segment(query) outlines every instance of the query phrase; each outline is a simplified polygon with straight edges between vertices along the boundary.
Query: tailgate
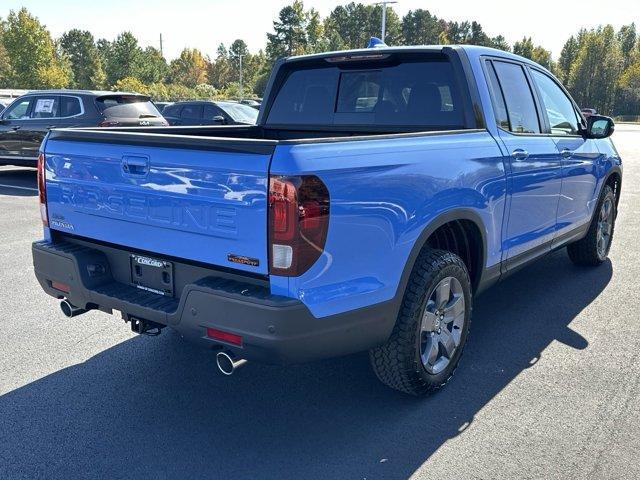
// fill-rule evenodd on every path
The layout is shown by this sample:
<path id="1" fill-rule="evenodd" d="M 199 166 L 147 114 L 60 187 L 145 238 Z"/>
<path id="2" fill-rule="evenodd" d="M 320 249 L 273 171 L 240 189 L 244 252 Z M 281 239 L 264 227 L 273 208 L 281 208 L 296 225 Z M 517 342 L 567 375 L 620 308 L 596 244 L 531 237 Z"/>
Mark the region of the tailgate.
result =
<path id="1" fill-rule="evenodd" d="M 75 131 L 57 131 L 51 133 L 45 145 L 47 202 L 50 228 L 56 230 L 160 255 L 186 259 L 263 274 L 267 274 L 267 202 L 268 172 L 273 146 L 266 142 L 138 133 Z"/>

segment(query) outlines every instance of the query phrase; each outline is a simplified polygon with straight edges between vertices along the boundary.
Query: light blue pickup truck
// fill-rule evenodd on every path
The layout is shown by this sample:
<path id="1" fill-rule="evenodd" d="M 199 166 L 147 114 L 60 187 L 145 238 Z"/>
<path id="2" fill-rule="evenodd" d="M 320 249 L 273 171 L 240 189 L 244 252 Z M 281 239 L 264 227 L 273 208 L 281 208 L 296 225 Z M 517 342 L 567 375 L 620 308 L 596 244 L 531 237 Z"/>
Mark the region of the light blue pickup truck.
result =
<path id="1" fill-rule="evenodd" d="M 118 311 L 135 332 L 155 335 L 167 326 L 216 353 L 219 368 L 228 375 L 246 360 L 280 364 L 310 361 L 368 350 L 375 373 L 386 385 L 410 394 L 423 395 L 443 386 L 454 373 L 468 334 L 474 296 L 520 267 L 565 245 L 574 263 L 596 266 L 605 260 L 611 245 L 623 165 L 609 137 L 615 128 L 609 117 L 591 116 L 587 121 L 562 85 L 545 69 L 526 59 L 502 51 L 472 46 L 432 46 L 354 50 L 288 58 L 275 65 L 256 125 L 52 130 L 43 143 L 39 160 L 39 190 L 44 239 L 33 244 L 35 274 L 46 293 L 61 300 L 62 311 L 70 318 L 90 310 Z"/>

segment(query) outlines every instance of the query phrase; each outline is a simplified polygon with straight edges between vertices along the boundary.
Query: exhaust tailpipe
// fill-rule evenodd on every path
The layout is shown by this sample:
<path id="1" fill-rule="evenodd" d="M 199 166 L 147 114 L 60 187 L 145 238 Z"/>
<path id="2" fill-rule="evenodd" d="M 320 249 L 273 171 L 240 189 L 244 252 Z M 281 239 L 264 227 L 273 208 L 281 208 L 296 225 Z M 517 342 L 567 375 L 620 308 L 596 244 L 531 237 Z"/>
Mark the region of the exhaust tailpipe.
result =
<path id="1" fill-rule="evenodd" d="M 235 370 L 241 367 L 247 363 L 247 359 L 236 359 L 229 353 L 223 351 L 216 354 L 216 360 L 217 366 L 222 374 L 229 376 L 233 374 Z"/>
<path id="2" fill-rule="evenodd" d="M 60 306 L 62 312 L 66 317 L 70 318 L 86 313 L 87 310 L 72 305 L 67 299 L 61 301 Z"/>

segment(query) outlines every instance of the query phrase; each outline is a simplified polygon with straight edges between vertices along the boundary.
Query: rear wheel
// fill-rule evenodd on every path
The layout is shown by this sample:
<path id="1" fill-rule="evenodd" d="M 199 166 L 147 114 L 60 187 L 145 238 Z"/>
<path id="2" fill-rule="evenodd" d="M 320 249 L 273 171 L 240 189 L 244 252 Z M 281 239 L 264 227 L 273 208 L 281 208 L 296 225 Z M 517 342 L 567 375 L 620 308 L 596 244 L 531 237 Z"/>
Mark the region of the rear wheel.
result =
<path id="1" fill-rule="evenodd" d="M 443 387 L 452 376 L 460 359 L 469 329 L 472 306 L 471 286 L 466 266 L 458 256 L 450 252 L 439 250 L 425 249 L 418 257 L 407 286 L 397 322 L 389 339 L 385 344 L 370 351 L 371 364 L 378 378 L 390 387 L 412 395 L 423 395 Z"/>
<path id="2" fill-rule="evenodd" d="M 616 206 L 615 195 L 612 189 L 609 185 L 605 185 L 597 206 L 595 216 L 585 237 L 578 241 L 567 246 L 567 250 L 570 258 L 574 264 L 580 265 L 595 266 L 604 262 L 608 255 L 613 237 L 616 215 L 617 215 Z"/>

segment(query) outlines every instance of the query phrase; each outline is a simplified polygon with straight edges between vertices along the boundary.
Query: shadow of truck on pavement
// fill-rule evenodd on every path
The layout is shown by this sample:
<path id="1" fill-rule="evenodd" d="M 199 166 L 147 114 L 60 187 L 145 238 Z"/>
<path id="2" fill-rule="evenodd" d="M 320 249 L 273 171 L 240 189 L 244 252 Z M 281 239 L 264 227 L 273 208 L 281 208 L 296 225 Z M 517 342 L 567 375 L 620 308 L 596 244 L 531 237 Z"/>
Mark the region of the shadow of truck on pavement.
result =
<path id="1" fill-rule="evenodd" d="M 0 397 L 0 478 L 241 478 L 272 479 L 295 478 L 407 478 L 443 444 L 474 421 L 475 414 L 519 374 L 538 360 L 549 343 L 557 340 L 575 349 L 586 349 L 589 343 L 569 327 L 573 319 L 600 294 L 613 276 L 610 261 L 593 270 L 573 266 L 561 250 L 493 288 L 477 299 L 469 342 L 457 374 L 444 390 L 422 401 L 395 392 L 379 384 L 369 368 L 366 354 L 286 368 L 249 364 L 230 379 L 217 374 L 213 353 L 187 345 L 172 331 L 155 338 L 136 337 L 104 351 L 81 364 L 66 368 Z"/>
<path id="2" fill-rule="evenodd" d="M 0 196 L 38 196 L 37 185 L 37 173 L 35 169 L 17 168 L 2 168 L 0 171 Z"/>

